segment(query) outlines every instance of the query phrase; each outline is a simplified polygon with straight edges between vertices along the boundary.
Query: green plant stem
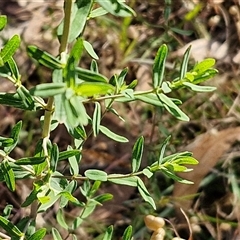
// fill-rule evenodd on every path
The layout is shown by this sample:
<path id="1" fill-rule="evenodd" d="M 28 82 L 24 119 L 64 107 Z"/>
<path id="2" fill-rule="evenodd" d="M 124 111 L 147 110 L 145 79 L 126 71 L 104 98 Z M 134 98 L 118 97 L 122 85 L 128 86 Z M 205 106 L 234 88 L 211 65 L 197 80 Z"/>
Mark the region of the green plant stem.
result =
<path id="1" fill-rule="evenodd" d="M 119 174 L 121 175 L 111 174 L 107 176 L 108 180 L 111 179 L 127 178 L 129 177 L 138 176 L 143 174 L 143 171 L 140 171 L 138 172 L 126 174 Z M 88 177 L 80 176 L 51 176 L 54 178 L 61 178 L 71 180 L 75 180 L 82 181 L 89 180 L 89 178 Z"/>
<path id="2" fill-rule="evenodd" d="M 63 32 L 61 38 L 61 45 L 60 43 L 59 53 L 66 52 L 68 42 L 68 38 L 70 29 L 71 17 L 72 6 L 73 0 L 65 0 L 64 7 L 64 15 L 65 13 L 64 19 Z"/>

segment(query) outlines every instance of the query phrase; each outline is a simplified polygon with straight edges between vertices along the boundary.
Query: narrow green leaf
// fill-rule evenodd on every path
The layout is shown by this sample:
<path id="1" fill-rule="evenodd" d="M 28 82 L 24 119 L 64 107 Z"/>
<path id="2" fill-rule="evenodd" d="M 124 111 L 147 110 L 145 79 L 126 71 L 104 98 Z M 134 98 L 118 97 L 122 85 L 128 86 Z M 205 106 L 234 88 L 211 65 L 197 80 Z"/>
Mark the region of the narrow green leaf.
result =
<path id="1" fill-rule="evenodd" d="M 120 174 L 111 174 L 110 176 L 109 174 L 108 181 L 112 182 L 116 184 L 125 185 L 135 187 L 137 187 L 138 183 L 137 184 L 138 178 L 136 176 L 126 177 L 124 175 Z"/>
<path id="2" fill-rule="evenodd" d="M 132 167 L 132 171 L 133 173 L 138 171 L 141 165 L 142 155 L 143 154 L 144 140 L 143 136 L 142 136 L 138 138 L 134 145 L 132 153 L 132 163 L 131 161 Z"/>
<path id="3" fill-rule="evenodd" d="M 149 104 L 161 107 L 163 107 L 163 104 L 156 95 L 157 94 L 152 93 L 148 93 L 150 94 L 138 95 L 136 95 L 135 98 L 136 99 Z"/>
<path id="4" fill-rule="evenodd" d="M 40 228 L 42 229 L 37 230 L 32 236 L 27 239 L 29 240 L 42 240 L 46 234 L 47 231 L 46 228 Z"/>
<path id="5" fill-rule="evenodd" d="M 18 86 L 17 92 L 19 96 L 19 97 L 22 101 L 26 109 L 31 110 L 33 110 L 35 108 L 35 104 L 33 96 L 32 96 L 26 88 L 22 85 L 19 88 Z"/>
<path id="6" fill-rule="evenodd" d="M 79 1 L 79 0 L 74 3 L 74 7 L 78 9 L 77 10 L 73 20 L 72 21 L 69 36 L 69 40 L 67 41 L 71 42 L 81 35 L 92 7 L 93 1 L 94 0 L 83 0 Z"/>
<path id="7" fill-rule="evenodd" d="M 128 226 L 125 230 L 123 234 L 122 240 L 131 240 L 132 238 L 132 226 L 130 226 L 132 225 Z"/>
<path id="8" fill-rule="evenodd" d="M 63 67 L 62 63 L 56 58 L 50 54 L 46 52 L 41 50 L 35 46 L 31 45 L 29 47 L 28 45 L 27 51 L 30 57 L 31 57 L 37 61 L 39 63 L 51 69 L 62 69 Z"/>
<path id="9" fill-rule="evenodd" d="M 98 66 L 96 60 L 92 59 L 90 69 L 90 71 L 97 73 L 99 73 L 98 68 Z"/>
<path id="10" fill-rule="evenodd" d="M 93 129 L 93 133 L 96 138 L 97 134 L 98 136 L 99 130 L 101 119 L 101 106 L 99 102 L 95 102 L 95 107 L 93 115 L 92 123 Z"/>
<path id="11" fill-rule="evenodd" d="M 137 184 L 138 190 L 143 199 L 147 202 L 152 206 L 154 210 L 156 210 L 156 206 L 154 201 L 150 194 L 149 193 L 142 180 L 138 177 Z"/>
<path id="12" fill-rule="evenodd" d="M 188 82 L 184 82 L 183 85 L 186 86 L 192 90 L 198 92 L 211 92 L 217 89 L 215 88 L 217 87 L 208 86 L 204 86 L 196 85 L 192 83 Z"/>
<path id="13" fill-rule="evenodd" d="M 52 146 L 51 150 L 50 159 L 50 168 L 52 172 L 55 172 L 56 170 L 59 158 L 59 149 L 57 144 L 55 142 Z"/>
<path id="14" fill-rule="evenodd" d="M 180 156 L 176 158 L 173 162 L 179 164 L 183 165 L 187 164 L 190 165 L 194 165 L 198 164 L 198 162 L 194 157 L 188 156 Z"/>
<path id="15" fill-rule="evenodd" d="M 193 34 L 193 31 L 191 30 L 185 30 L 174 27 L 170 27 L 170 29 L 174 32 L 184 36 L 189 36 Z"/>
<path id="16" fill-rule="evenodd" d="M 87 139 L 87 135 L 85 130 L 83 126 L 79 125 L 78 126 L 71 129 L 69 129 L 69 132 L 75 139 L 80 140 L 78 139 L 82 140 L 86 140 Z"/>
<path id="17" fill-rule="evenodd" d="M 67 223 L 66 222 L 63 214 L 64 214 L 62 209 L 59 209 L 56 216 L 56 219 L 59 225 L 65 229 L 68 230 L 68 228 L 69 228 Z"/>
<path id="18" fill-rule="evenodd" d="M 217 73 L 218 75 L 218 70 L 214 69 L 207 69 L 205 72 L 198 75 L 194 77 L 194 81 L 193 82 L 194 84 L 198 84 L 203 82 L 209 79 L 214 77 Z"/>
<path id="19" fill-rule="evenodd" d="M 111 1 L 113 0 L 107 0 L 101 1 L 103 0 L 97 0 L 98 3 L 108 12 L 116 16 L 123 17 L 132 17 L 130 16 L 135 15 L 135 12 L 128 6 L 122 2 L 121 2 L 117 0 Z"/>
<path id="20" fill-rule="evenodd" d="M 15 141 L 11 138 L 1 137 L 0 135 L 0 147 L 7 147 L 11 146 L 14 142 Z"/>
<path id="21" fill-rule="evenodd" d="M 91 215 L 95 209 L 98 204 L 95 200 L 94 202 L 91 198 L 91 200 L 88 200 L 87 204 L 85 205 L 85 209 L 84 207 L 82 214 L 81 212 L 81 218 L 84 219 Z"/>
<path id="22" fill-rule="evenodd" d="M 71 49 L 69 57 L 69 59 L 72 58 L 74 59 L 74 66 L 76 67 L 79 63 L 83 52 L 84 46 L 84 42 L 82 38 L 78 38 Z"/>
<path id="23" fill-rule="evenodd" d="M 55 240 L 63 240 L 63 239 L 60 234 L 56 228 L 52 228 L 52 232 L 53 238 Z"/>
<path id="24" fill-rule="evenodd" d="M 98 55 L 97 55 L 92 46 L 88 41 L 84 40 L 83 43 L 84 47 L 88 53 L 91 57 L 97 60 L 99 59 Z"/>
<path id="25" fill-rule="evenodd" d="M 17 165 L 36 165 L 41 163 L 45 161 L 46 157 L 27 157 L 19 159 L 14 163 Z"/>
<path id="26" fill-rule="evenodd" d="M 43 212 L 50 208 L 61 196 L 57 194 L 56 196 L 56 191 L 51 190 L 50 193 L 46 194 L 48 193 L 44 191 L 43 192 L 39 192 L 38 195 L 38 199 L 40 203 L 41 203 L 39 207 L 38 212 Z"/>
<path id="27" fill-rule="evenodd" d="M 136 79 L 132 81 L 127 87 L 129 89 L 133 89 L 137 86 L 138 82 L 138 80 Z"/>
<path id="28" fill-rule="evenodd" d="M 23 171 L 22 167 L 15 164 L 11 162 L 9 162 L 9 164 L 12 169 L 14 173 L 15 179 L 22 179 L 29 178 L 31 175 L 32 174 L 28 172 L 30 171 L 24 170 Z M 32 166 L 30 166 L 28 167 L 32 170 L 33 169 Z M 1 175 L 0 178 L 1 180 Z"/>
<path id="29" fill-rule="evenodd" d="M 81 151 L 78 150 L 78 153 L 75 155 L 68 157 L 68 161 L 70 166 L 70 171 L 72 175 L 77 176 L 79 173 L 79 164 L 81 160 Z M 68 146 L 68 151 L 74 151 L 71 146 Z"/>
<path id="30" fill-rule="evenodd" d="M 105 135 L 114 140 L 118 142 L 128 142 L 128 139 L 113 132 L 109 129 L 101 125 L 100 124 L 99 130 Z"/>
<path id="31" fill-rule="evenodd" d="M 14 35 L 4 46 L 0 53 L 0 55 L 4 63 L 8 61 L 13 55 L 18 48 L 19 48 L 21 40 L 20 39 L 19 35 Z"/>
<path id="32" fill-rule="evenodd" d="M 35 225 L 36 227 L 35 221 L 28 216 L 24 217 L 22 217 L 15 226 L 20 230 L 20 231 L 25 233 L 25 237 L 26 235 L 28 236 L 33 234 L 36 230 Z M 26 231 L 26 226 L 28 226 L 27 231 L 28 232 L 24 232 Z M 13 240 L 17 239 L 15 238 L 13 238 Z M 18 240 L 20 239 L 18 238 L 17 238 Z"/>
<path id="33" fill-rule="evenodd" d="M 13 144 L 9 145 L 11 146 L 5 147 L 4 146 L 4 151 L 8 154 L 15 148 L 17 144 L 19 139 L 19 135 L 22 127 L 22 121 L 19 121 L 19 122 L 15 124 L 11 131 L 10 138 L 13 139 Z"/>
<path id="34" fill-rule="evenodd" d="M 112 239 L 113 231 L 113 226 L 112 225 L 108 227 L 104 235 L 103 240 L 111 240 Z"/>
<path id="35" fill-rule="evenodd" d="M 89 17 L 90 18 L 95 18 L 101 16 L 102 16 L 108 13 L 106 10 L 101 7 L 98 8 L 94 9 L 93 9 L 90 14 Z"/>
<path id="36" fill-rule="evenodd" d="M 128 70 L 128 68 L 124 68 L 117 77 L 116 81 L 117 85 L 117 88 L 118 90 L 121 89 L 122 86 L 124 85 L 126 76 L 127 76 Z"/>
<path id="37" fill-rule="evenodd" d="M 76 156 L 81 153 L 79 152 L 81 151 L 77 150 L 72 149 L 72 150 L 63 151 L 59 153 L 59 157 L 58 160 L 60 161 L 65 160 L 73 156 Z"/>
<path id="38" fill-rule="evenodd" d="M 163 44 L 159 49 L 155 58 L 153 68 L 153 84 L 154 88 L 157 88 L 161 86 L 163 79 L 165 68 L 165 64 L 168 52 L 168 50 L 167 45 Z"/>
<path id="39" fill-rule="evenodd" d="M 69 201 L 75 204 L 79 205 L 81 203 L 71 194 L 76 190 L 77 186 L 77 182 L 73 180 L 63 189 L 65 190 L 60 193 L 61 196 L 59 206 L 60 208 L 64 208 L 68 203 Z"/>
<path id="40" fill-rule="evenodd" d="M 16 81 L 20 79 L 21 76 L 20 76 L 19 72 L 18 67 L 15 61 L 11 56 L 6 63 L 7 67 L 10 69 L 11 73 L 11 74 Z"/>
<path id="41" fill-rule="evenodd" d="M 12 237 L 20 237 L 24 235 L 24 233 L 23 233 L 13 224 L 8 220 L 5 218 L 1 216 L 0 217 L 0 226 Z"/>
<path id="42" fill-rule="evenodd" d="M 193 182 L 191 181 L 186 180 L 178 176 L 168 169 L 162 169 L 161 167 L 161 171 L 168 177 L 178 182 L 185 184 L 193 184 Z"/>
<path id="43" fill-rule="evenodd" d="M 107 181 L 107 173 L 103 171 L 94 169 L 88 169 L 90 170 L 86 170 L 84 174 L 85 174 L 85 176 L 91 180 L 100 181 Z"/>
<path id="44" fill-rule="evenodd" d="M 17 93 L 0 93 L 0 104 L 10 106 L 12 106 L 16 108 L 23 109 L 27 110 L 28 109 L 23 102 Z"/>
<path id="45" fill-rule="evenodd" d="M 70 126 L 74 128 L 80 125 L 87 125 L 88 123 L 88 115 L 87 115 L 85 107 L 81 101 L 81 99 L 77 98 L 79 97 L 75 95 L 70 98 L 71 99 L 66 99 L 64 100 L 65 110 L 67 118 L 67 121 Z"/>
<path id="46" fill-rule="evenodd" d="M 107 83 L 108 81 L 108 79 L 104 76 L 100 74 L 87 69 L 82 69 L 84 68 L 77 67 L 76 69 L 76 73 L 77 73 L 79 78 L 82 80 L 89 82 L 100 82 Z"/>
<path id="47" fill-rule="evenodd" d="M 94 83 L 84 82 L 80 84 L 75 88 L 75 90 L 76 94 L 80 96 L 88 97 L 98 95 L 106 95 L 107 93 L 111 93 L 114 91 L 114 87 L 111 85 L 107 83 L 100 83 L 98 82 Z"/>
<path id="48" fill-rule="evenodd" d="M 186 167 L 178 164 L 172 163 L 171 164 L 172 168 L 173 166 L 173 171 L 176 172 L 188 172 L 192 170 L 193 169 L 189 169 Z"/>
<path id="49" fill-rule="evenodd" d="M 91 186 L 89 181 L 88 184 L 89 182 L 89 186 L 88 188 L 86 197 L 88 198 L 92 198 L 96 192 L 100 187 L 101 185 L 101 181 L 97 181 L 99 180 L 95 181 L 93 185 Z"/>
<path id="50" fill-rule="evenodd" d="M 11 168 L 6 160 L 3 160 L 1 163 L 1 169 L 3 173 L 4 179 L 9 190 L 14 191 L 15 191 L 15 179 L 13 170 Z"/>
<path id="51" fill-rule="evenodd" d="M 60 196 L 65 198 L 67 200 L 67 204 L 69 202 L 76 204 L 74 205 L 81 205 L 78 199 L 73 196 L 70 192 L 66 191 L 63 191 L 59 193 Z M 67 205 L 66 203 L 65 207 Z"/>
<path id="52" fill-rule="evenodd" d="M 212 58 L 209 58 L 205 59 L 202 61 L 196 64 L 196 66 L 194 67 L 192 71 L 194 72 L 198 72 L 196 73 L 199 74 L 203 73 L 207 70 L 214 66 L 216 61 L 214 61 L 216 60 Z"/>
<path id="53" fill-rule="evenodd" d="M 185 121 L 189 121 L 189 117 L 183 112 L 181 110 L 170 98 L 165 95 L 161 93 L 159 94 L 158 95 L 160 99 L 164 104 L 164 106 L 168 112 L 172 114 L 175 117 L 180 120 Z"/>
<path id="54" fill-rule="evenodd" d="M 64 93 L 66 90 L 66 83 L 42 83 L 44 84 L 40 84 L 30 89 L 30 93 L 33 95 L 42 97 L 44 98 L 48 97 L 53 96 Z"/>
<path id="55" fill-rule="evenodd" d="M 100 203 L 102 203 L 113 199 L 113 195 L 109 193 L 103 193 L 105 194 L 98 195 L 98 196 L 94 198 L 94 200 Z"/>
<path id="56" fill-rule="evenodd" d="M 0 31 L 2 31 L 6 25 L 7 23 L 7 16 L 5 15 L 1 15 L 0 18 Z"/>
<path id="57" fill-rule="evenodd" d="M 158 160 L 158 165 L 161 165 L 163 161 L 163 158 L 167 144 L 168 144 L 171 137 L 172 136 L 168 136 L 164 141 L 162 145 L 160 150 L 160 154 Z"/>
<path id="58" fill-rule="evenodd" d="M 68 58 L 66 66 L 63 71 L 64 80 L 67 84 L 67 86 L 72 88 L 75 86 L 77 78 L 77 75 L 75 70 L 78 65 L 82 55 L 83 49 L 83 41 L 80 37 L 75 43 L 72 48 L 70 54 L 70 55 Z"/>
<path id="59" fill-rule="evenodd" d="M 187 70 L 190 54 L 191 46 L 189 46 L 185 52 L 183 57 L 180 69 L 180 79 L 183 79 L 185 76 L 187 72 Z"/>
<path id="60" fill-rule="evenodd" d="M 40 190 L 39 188 L 38 190 L 36 186 L 34 186 L 34 188 L 22 204 L 21 207 L 26 207 L 33 203 L 36 199 L 37 201 L 37 195 Z"/>

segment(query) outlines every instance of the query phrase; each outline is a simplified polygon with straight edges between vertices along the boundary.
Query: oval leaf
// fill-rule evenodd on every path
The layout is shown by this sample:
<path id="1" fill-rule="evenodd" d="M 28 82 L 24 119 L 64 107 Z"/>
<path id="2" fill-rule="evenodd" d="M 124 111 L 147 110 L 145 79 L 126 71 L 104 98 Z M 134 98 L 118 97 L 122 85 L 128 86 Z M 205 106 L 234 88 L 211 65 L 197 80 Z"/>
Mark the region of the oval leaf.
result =
<path id="1" fill-rule="evenodd" d="M 215 59 L 211 58 L 206 58 L 208 59 L 205 59 L 197 64 L 194 68 L 193 71 L 198 73 L 199 74 L 203 73 L 204 72 L 215 65 L 215 61 L 216 63 Z"/>
<path id="2" fill-rule="evenodd" d="M 84 47 L 90 56 L 95 59 L 98 60 L 99 58 L 94 50 L 92 46 L 88 41 L 84 40 L 83 43 Z"/>
<path id="3" fill-rule="evenodd" d="M 113 132 L 107 128 L 101 125 L 100 124 L 99 129 L 104 135 L 105 135 L 114 140 L 118 142 L 128 142 L 128 139 Z"/>
<path id="4" fill-rule="evenodd" d="M 94 169 L 90 169 L 85 171 L 85 176 L 89 178 L 90 180 L 101 181 L 107 181 L 107 173 L 103 171 Z"/>

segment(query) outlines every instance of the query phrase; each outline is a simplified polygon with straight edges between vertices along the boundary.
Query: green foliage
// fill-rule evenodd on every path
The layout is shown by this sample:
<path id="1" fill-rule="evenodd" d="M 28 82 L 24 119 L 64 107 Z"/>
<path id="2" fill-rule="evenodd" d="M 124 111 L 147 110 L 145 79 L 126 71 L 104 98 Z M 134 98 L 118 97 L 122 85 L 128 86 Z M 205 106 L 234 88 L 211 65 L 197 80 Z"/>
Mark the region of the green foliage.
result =
<path id="1" fill-rule="evenodd" d="M 58 201 L 60 209 L 57 213 L 57 221 L 61 227 L 71 232 L 79 227 L 90 214 L 99 206 L 115 197 L 108 193 L 98 194 L 102 182 L 135 187 L 143 199 L 153 209 L 157 208 L 153 195 L 147 188 L 141 176 L 153 177 L 155 172 L 160 171 L 170 178 L 183 183 L 190 184 L 192 183 L 177 176 L 175 172 L 186 172 L 192 170 L 184 165 L 193 165 L 198 163 L 189 152 L 178 153 L 165 157 L 165 150 L 169 141 L 169 137 L 163 142 L 159 154 L 158 160 L 151 165 L 141 169 L 144 144 L 144 139 L 141 135 L 133 146 L 131 162 L 131 172 L 127 174 L 108 173 L 98 169 L 87 169 L 82 176 L 79 172 L 83 144 L 92 133 L 96 137 L 100 132 L 117 142 L 127 143 L 128 139 L 120 134 L 114 132 L 105 126 L 101 125 L 101 121 L 105 113 L 109 111 L 121 118 L 113 106 L 113 102 L 120 102 L 141 101 L 165 110 L 181 121 L 188 121 L 189 117 L 180 109 L 181 100 L 171 98 L 168 94 L 181 88 L 186 88 L 193 91 L 200 92 L 214 91 L 214 87 L 197 85 L 216 75 L 218 70 L 214 69 L 215 60 L 210 58 L 196 64 L 192 69 L 188 70 L 190 47 L 186 50 L 181 64 L 179 76 L 171 81 L 166 81 L 164 77 L 168 48 L 166 44 L 160 46 L 155 58 L 152 71 L 153 75 L 152 84 L 152 89 L 147 91 L 136 91 L 137 79 L 128 84 L 125 79 L 128 71 L 126 67 L 120 74 L 116 74 L 109 79 L 98 71 L 97 61 L 98 57 L 90 43 L 82 38 L 83 32 L 89 19 L 109 13 L 119 17 L 128 17 L 135 14 L 133 10 L 122 1 L 112 0 L 96 1 L 101 7 L 95 8 L 95 1 L 91 0 L 78 1 L 66 0 L 64 8 L 65 16 L 58 28 L 58 34 L 61 45 L 58 58 L 32 45 L 28 46 L 27 51 L 28 55 L 38 63 L 52 70 L 52 82 L 39 84 L 28 90 L 21 84 L 21 76 L 13 56 L 20 44 L 20 37 L 16 34 L 6 42 L 0 53 L 0 75 L 16 85 L 16 93 L 0 93 L 0 104 L 31 111 L 44 110 L 42 137 L 36 146 L 34 156 L 27 156 L 20 159 L 14 159 L 9 155 L 17 146 L 22 125 L 21 121 L 14 126 L 9 137 L 0 136 L 0 182 L 5 182 L 10 191 L 14 191 L 16 179 L 32 178 L 33 182 L 32 191 L 22 204 L 22 207 L 32 206 L 31 216 L 35 216 L 40 212 L 46 211 Z M 46 229 L 35 229 L 35 223 L 30 221 L 32 226 L 22 220 L 23 231 L 8 220 L 9 213 L 4 216 L 0 216 L 0 225 L 10 237 L 18 239 L 43 239 L 46 233 Z M 49 137 L 51 131 L 60 124 L 64 124 L 75 143 L 64 151 L 60 151 L 58 146 L 52 143 Z M 70 222 L 66 221 L 64 214 L 64 208 L 70 203 L 81 208 L 81 212 Z M 93 59 L 90 69 L 86 69 L 79 67 L 84 48 Z M 69 165 L 70 177 L 59 172 L 60 161 L 66 161 Z M 103 236 L 104 240 L 113 239 L 113 227 L 109 226 Z M 124 231 L 122 239 L 127 240 L 132 238 L 132 227 L 130 226 Z M 53 239 L 63 239 L 58 230 L 54 226 L 51 230 Z M 94 110 L 91 118 L 85 107 L 87 103 L 94 103 Z M 4 28 L 7 21 L 6 16 L 0 16 L 0 31 Z M 86 200 L 80 200 L 74 197 L 74 193 L 79 189 Z M 91 125 L 92 129 L 87 133 L 86 125 Z"/>

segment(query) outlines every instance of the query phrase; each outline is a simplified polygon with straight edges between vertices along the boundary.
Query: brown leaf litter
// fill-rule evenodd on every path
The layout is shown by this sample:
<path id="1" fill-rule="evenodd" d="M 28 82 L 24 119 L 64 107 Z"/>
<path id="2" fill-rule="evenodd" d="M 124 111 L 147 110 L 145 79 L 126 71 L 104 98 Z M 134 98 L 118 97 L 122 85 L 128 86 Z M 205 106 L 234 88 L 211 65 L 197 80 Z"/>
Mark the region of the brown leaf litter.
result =
<path id="1" fill-rule="evenodd" d="M 213 129 L 196 137 L 194 141 L 186 147 L 186 150 L 192 152 L 194 157 L 199 161 L 199 164 L 195 166 L 189 166 L 193 168 L 193 171 L 186 173 L 182 173 L 178 175 L 195 183 L 192 185 L 181 184 L 176 182 L 174 186 L 173 197 L 175 200 L 175 205 L 177 216 L 180 220 L 184 218 L 183 217 L 179 210 L 181 208 L 187 212 L 191 207 L 193 200 L 190 196 L 194 196 L 197 192 L 200 184 L 203 179 L 219 161 L 223 155 L 223 154 L 227 152 L 236 141 L 240 141 L 240 127 L 234 127 L 218 131 Z"/>

